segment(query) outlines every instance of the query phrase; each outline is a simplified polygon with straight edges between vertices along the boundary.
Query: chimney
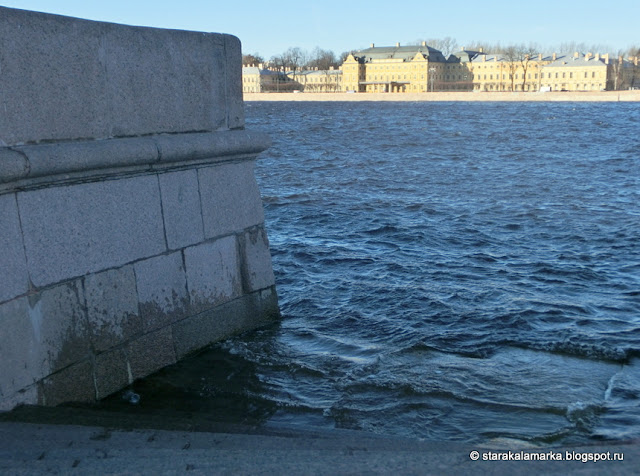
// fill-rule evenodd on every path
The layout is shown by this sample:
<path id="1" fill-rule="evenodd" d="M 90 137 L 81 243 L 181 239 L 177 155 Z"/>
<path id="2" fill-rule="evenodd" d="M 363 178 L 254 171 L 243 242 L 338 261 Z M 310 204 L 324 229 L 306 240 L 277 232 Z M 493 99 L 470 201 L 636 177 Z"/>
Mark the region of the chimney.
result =
<path id="1" fill-rule="evenodd" d="M 609 65 L 609 55 L 608 53 L 602 56 L 602 57 L 604 60 L 605 64 Z"/>
<path id="2" fill-rule="evenodd" d="M 557 54 L 554 52 L 552 56 L 552 61 L 556 61 L 557 57 Z"/>
<path id="3" fill-rule="evenodd" d="M 588 53 L 585 54 L 585 61 L 589 61 L 592 55 L 589 51 Z"/>
<path id="4" fill-rule="evenodd" d="M 422 41 L 421 44 L 421 46 L 425 47 L 427 46 L 426 41 Z"/>
<path id="5" fill-rule="evenodd" d="M 464 51 L 465 49 L 465 48 L 463 45 L 460 50 L 460 51 Z"/>
<path id="6" fill-rule="evenodd" d="M 595 58 L 594 57 L 595 61 L 599 61 L 600 59 L 600 54 L 598 53 L 596 53 Z"/>
<path id="7" fill-rule="evenodd" d="M 479 50 L 480 53 L 483 53 L 483 47 L 480 47 Z"/>
<path id="8" fill-rule="evenodd" d="M 486 55 L 482 55 L 482 62 L 485 62 L 486 60 Z"/>
<path id="9" fill-rule="evenodd" d="M 542 57 L 542 53 L 539 53 L 538 58 L 539 61 L 542 61 L 543 55 Z"/>
<path id="10" fill-rule="evenodd" d="M 396 44 L 396 48 L 399 48 L 400 47 L 400 43 L 398 41 Z"/>
<path id="11" fill-rule="evenodd" d="M 374 42 L 373 44 L 372 42 L 370 45 L 370 48 L 374 48 L 375 46 Z"/>
<path id="12" fill-rule="evenodd" d="M 579 53 L 577 52 L 578 51 L 574 52 L 574 57 L 576 60 L 579 56 Z"/>

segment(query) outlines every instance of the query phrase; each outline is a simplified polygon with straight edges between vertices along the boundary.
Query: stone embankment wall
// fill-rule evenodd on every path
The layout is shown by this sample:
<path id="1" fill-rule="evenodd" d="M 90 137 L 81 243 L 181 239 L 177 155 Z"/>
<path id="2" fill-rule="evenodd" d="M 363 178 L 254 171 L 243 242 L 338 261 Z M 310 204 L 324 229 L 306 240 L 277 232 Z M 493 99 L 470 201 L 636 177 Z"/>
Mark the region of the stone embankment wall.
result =
<path id="1" fill-rule="evenodd" d="M 268 136 L 245 131 L 241 84 L 241 53 L 239 40 L 234 36 L 122 26 L 0 7 L 0 409 L 7 410 L 20 403 L 57 404 L 66 401 L 89 401 L 103 397 L 221 338 L 268 323 L 279 314 L 260 194 L 253 174 L 256 155 L 269 146 Z"/>

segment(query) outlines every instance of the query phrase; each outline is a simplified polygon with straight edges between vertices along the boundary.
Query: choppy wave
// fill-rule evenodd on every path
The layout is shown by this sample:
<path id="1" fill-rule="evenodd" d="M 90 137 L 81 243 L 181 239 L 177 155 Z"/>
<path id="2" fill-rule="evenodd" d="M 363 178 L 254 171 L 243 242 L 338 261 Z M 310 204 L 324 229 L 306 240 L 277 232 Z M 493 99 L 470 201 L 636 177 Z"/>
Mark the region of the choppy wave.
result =
<path id="1" fill-rule="evenodd" d="M 263 198 L 283 319 L 282 325 L 220 344 L 211 355 L 234 369 L 229 379 L 204 375 L 203 406 L 231 390 L 262 421 L 351 428 L 429 439 L 472 441 L 506 438 L 540 443 L 640 437 L 640 165 L 637 128 L 640 111 L 634 104 L 508 103 L 268 103 L 247 103 L 247 127 L 270 133 L 274 145 L 259 158 L 256 171 Z"/>

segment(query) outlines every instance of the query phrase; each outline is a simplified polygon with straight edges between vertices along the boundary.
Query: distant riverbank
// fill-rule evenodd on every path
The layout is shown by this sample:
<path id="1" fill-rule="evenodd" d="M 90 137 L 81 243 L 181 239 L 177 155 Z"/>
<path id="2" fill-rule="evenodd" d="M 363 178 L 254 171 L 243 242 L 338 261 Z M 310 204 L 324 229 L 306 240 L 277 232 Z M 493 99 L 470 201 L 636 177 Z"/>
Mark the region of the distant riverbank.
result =
<path id="1" fill-rule="evenodd" d="M 334 93 L 244 93 L 244 101 L 412 101 L 544 101 L 558 102 L 565 101 L 594 102 L 625 102 L 640 101 L 640 90 L 634 91 L 613 91 L 579 92 L 514 93 L 510 92 L 444 92 L 422 93 L 346 93 L 342 92 Z"/>

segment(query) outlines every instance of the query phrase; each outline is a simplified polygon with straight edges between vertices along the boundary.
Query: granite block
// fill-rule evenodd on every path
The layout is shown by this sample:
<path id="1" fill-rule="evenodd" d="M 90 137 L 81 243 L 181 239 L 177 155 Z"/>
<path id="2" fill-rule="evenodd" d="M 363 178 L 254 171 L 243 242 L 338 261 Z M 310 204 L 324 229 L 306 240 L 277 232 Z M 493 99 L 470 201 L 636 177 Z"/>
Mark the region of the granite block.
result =
<path id="1" fill-rule="evenodd" d="M 205 235 L 206 238 L 213 238 L 264 223 L 264 217 L 261 198 L 254 174 L 255 161 L 247 161 L 239 163 L 232 163 L 198 169 Z"/>
<path id="2" fill-rule="evenodd" d="M 29 318 L 27 297 L 22 297 L 0 305 L 0 360 L 2 368 L 0 375 L 0 398 L 7 398 L 23 388 L 34 383 L 43 377 L 48 369 L 44 362 L 39 357 L 38 342 L 34 335 L 34 329 Z"/>
<path id="3" fill-rule="evenodd" d="M 188 318 L 173 325 L 173 334 L 177 357 L 180 359 L 212 343 L 231 336 L 239 332 L 245 331 L 259 326 L 259 303 L 255 295 L 244 295 L 244 296 Z"/>
<path id="4" fill-rule="evenodd" d="M 184 249 L 187 281 L 192 311 L 198 312 L 211 308 L 225 301 L 231 300 L 241 294 L 241 278 L 236 240 L 235 236 L 229 236 L 217 240 L 192 247 Z"/>
<path id="5" fill-rule="evenodd" d="M 174 348 L 174 343 L 171 325 L 170 326 L 145 335 L 131 342 L 128 346 L 128 353 L 132 379 L 136 379 L 144 377 L 164 367 L 172 364 L 176 362 L 176 356 Z"/>
<path id="6" fill-rule="evenodd" d="M 0 412 L 10 411 L 17 406 L 22 405 L 38 405 L 38 385 L 34 384 L 19 391 L 8 397 L 4 398 L 0 395 Z"/>
<path id="7" fill-rule="evenodd" d="M 135 260 L 155 255 L 166 250 L 157 178 L 152 175 L 124 179 L 49 188 L 18 193 L 18 197 L 29 272 L 34 285 L 39 287 L 126 264 Z"/>
<path id="8" fill-rule="evenodd" d="M 145 333 L 165 326 L 184 317 L 189 309 L 189 301 L 184 266 L 181 252 L 175 252 L 168 255 L 161 255 L 135 264 L 136 283 L 138 294 L 138 299 L 143 329 Z"/>
<path id="9" fill-rule="evenodd" d="M 93 371 L 91 361 L 87 360 L 68 367 L 56 373 L 49 376 L 42 381 L 39 394 L 39 404 L 44 405 L 53 406 L 68 402 L 90 402 L 95 400 L 96 396 L 93 375 Z"/>
<path id="10" fill-rule="evenodd" d="M 226 61 L 225 66 L 226 84 L 227 88 L 226 93 L 227 102 L 226 107 L 228 119 L 228 129 L 239 129 L 244 128 L 245 123 L 244 116 L 244 105 L 242 91 L 242 56 L 240 40 L 236 37 L 229 35 L 225 35 L 225 47 Z"/>
<path id="11" fill-rule="evenodd" d="M 96 394 L 97 399 L 103 398 L 125 387 L 131 383 L 130 379 L 127 355 L 126 350 L 119 348 L 114 350 L 96 355 L 94 363 L 94 374 Z"/>
<path id="12" fill-rule="evenodd" d="M 241 237 L 242 249 L 242 266 L 245 292 L 250 292 L 273 286 L 275 282 L 268 240 L 266 232 L 263 227 L 257 227 L 248 231 Z"/>
<path id="13" fill-rule="evenodd" d="M 0 7 L 0 63 L 2 67 L 3 89 L 12 93 L 0 95 L 0 139 L 9 145 L 41 141 L 129 136 L 168 132 L 210 131 L 228 127 L 226 105 L 228 92 L 241 95 L 236 88 L 228 89 L 225 71 L 228 56 L 232 56 L 235 64 L 241 59 L 239 48 L 228 46 L 238 42 L 228 35 L 118 25 Z"/>
<path id="14" fill-rule="evenodd" d="M 198 185 L 197 170 L 188 170 L 163 174 L 159 175 L 165 230 L 169 249 L 178 249 L 204 241 L 204 234 Z"/>
<path id="15" fill-rule="evenodd" d="M 39 360 L 45 364 L 43 369 L 42 376 L 54 372 L 84 359 L 91 353 L 88 328 L 84 305 L 83 289 L 79 282 L 69 282 L 58 286 L 41 291 L 40 293 L 28 296 L 28 316 L 32 329 L 32 341 Z"/>
<path id="16" fill-rule="evenodd" d="M 0 295 L 0 302 L 6 301 L 27 292 L 29 288 L 29 278 L 27 270 L 24 248 L 15 194 L 0 195 L 0 251 Z"/>
<path id="17" fill-rule="evenodd" d="M 142 332 L 142 322 L 138 308 L 138 299 L 134 269 L 131 264 L 120 268 L 86 276 L 84 281 L 88 320 L 93 346 L 98 353 L 123 343 L 132 337 Z"/>

